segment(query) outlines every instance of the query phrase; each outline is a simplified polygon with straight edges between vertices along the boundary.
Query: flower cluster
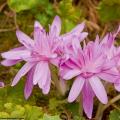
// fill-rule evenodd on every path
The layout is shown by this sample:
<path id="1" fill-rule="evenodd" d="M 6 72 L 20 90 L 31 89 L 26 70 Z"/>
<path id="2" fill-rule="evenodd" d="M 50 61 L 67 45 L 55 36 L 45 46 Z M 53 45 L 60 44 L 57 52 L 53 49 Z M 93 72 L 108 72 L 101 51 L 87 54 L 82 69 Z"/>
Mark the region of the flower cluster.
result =
<path id="1" fill-rule="evenodd" d="M 117 31 L 118 32 L 112 33 L 108 33 L 102 40 L 98 35 L 94 41 L 90 41 L 87 43 L 85 43 L 85 39 L 89 33 L 83 31 L 85 24 L 84 22 L 78 25 L 72 30 L 68 33 L 60 35 L 61 27 L 61 19 L 57 16 L 53 19 L 53 23 L 49 27 L 49 32 L 46 32 L 44 28 L 40 24 L 37 20 L 34 25 L 34 29 L 33 40 L 28 36 L 19 30 L 16 31 L 17 38 L 22 45 L 21 47 L 15 48 L 7 52 L 1 54 L 4 59 L 1 64 L 5 66 L 11 66 L 19 62 L 24 61 L 26 62 L 17 74 L 12 82 L 12 86 L 16 85 L 23 76 L 27 74 L 27 78 L 24 91 L 25 96 L 26 100 L 31 94 L 34 85 L 38 85 L 41 90 L 42 90 L 43 94 L 47 94 L 50 90 L 51 82 L 51 77 L 50 64 L 51 64 L 57 67 L 59 71 L 59 74 L 62 80 L 71 80 L 71 78 L 73 82 L 68 98 L 68 102 L 72 102 L 76 99 L 81 95 L 83 100 L 83 107 L 86 114 L 88 118 L 92 118 L 93 104 L 93 100 L 95 96 L 105 105 L 108 101 L 107 94 L 104 85 L 110 83 L 114 84 L 116 90 L 120 91 L 120 68 L 119 70 L 120 62 L 120 47 L 117 47 L 114 45 L 115 39 L 120 30 L 120 26 Z M 79 44 L 83 41 L 83 45 Z"/>

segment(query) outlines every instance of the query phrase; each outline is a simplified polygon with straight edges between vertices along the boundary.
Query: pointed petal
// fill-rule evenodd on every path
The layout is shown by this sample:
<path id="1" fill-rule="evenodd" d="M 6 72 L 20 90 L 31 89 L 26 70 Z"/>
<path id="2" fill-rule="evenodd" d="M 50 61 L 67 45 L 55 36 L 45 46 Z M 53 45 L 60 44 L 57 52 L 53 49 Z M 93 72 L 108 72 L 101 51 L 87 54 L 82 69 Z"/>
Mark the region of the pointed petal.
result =
<path id="1" fill-rule="evenodd" d="M 69 44 L 73 41 L 72 40 L 74 37 L 75 36 L 79 39 L 80 43 L 88 34 L 87 32 L 80 33 L 83 31 L 85 24 L 84 22 L 78 25 L 71 31 L 70 32 L 63 35 L 61 35 L 61 39 L 67 44 Z"/>
<path id="2" fill-rule="evenodd" d="M 94 94 L 91 88 L 91 87 L 88 82 L 86 82 L 83 88 L 82 94 L 83 98 L 83 107 L 86 114 L 89 119 L 91 119 L 92 115 L 93 107 L 93 102 Z"/>
<path id="3" fill-rule="evenodd" d="M 33 68 L 28 72 L 27 77 L 27 78 L 24 90 L 24 94 L 26 99 L 28 99 L 32 92 L 33 87 L 34 85 L 33 84 L 33 80 L 34 68 Z"/>
<path id="4" fill-rule="evenodd" d="M 61 21 L 59 17 L 60 16 L 55 16 L 55 17 L 52 24 L 50 28 L 50 33 L 53 34 L 55 32 L 56 32 L 56 36 L 58 36 L 60 34 L 61 30 Z M 55 30 L 56 30 L 57 31 L 55 31 Z"/>
<path id="5" fill-rule="evenodd" d="M 41 24 L 37 21 L 35 21 L 34 26 L 34 30 L 36 28 L 40 28 L 42 31 L 43 28 Z"/>
<path id="6" fill-rule="evenodd" d="M 95 77 L 90 78 L 89 81 L 90 84 L 95 94 L 100 101 L 104 104 L 106 104 L 108 101 L 107 94 L 103 85 L 99 78 L 94 76 Z"/>
<path id="7" fill-rule="evenodd" d="M 41 37 L 41 33 L 39 33 L 43 30 L 44 30 L 41 24 L 37 21 L 35 21 L 34 26 L 34 39 L 35 41 L 39 41 Z"/>
<path id="8" fill-rule="evenodd" d="M 78 37 L 74 37 L 72 40 L 72 43 L 71 43 L 74 51 L 77 55 L 78 51 L 81 47 L 79 39 L 76 38 Z"/>
<path id="9" fill-rule="evenodd" d="M 47 79 L 45 84 L 43 88 L 42 89 L 43 94 L 48 94 L 50 90 L 51 82 L 51 77 L 50 68 L 48 71 Z"/>
<path id="10" fill-rule="evenodd" d="M 21 78 L 22 77 L 26 74 L 27 74 L 27 73 L 34 65 L 34 63 L 26 63 L 18 72 L 13 81 L 11 86 L 15 86 L 19 81 Z"/>
<path id="11" fill-rule="evenodd" d="M 88 35 L 88 33 L 87 32 L 83 32 L 79 34 L 81 35 L 79 37 L 80 41 L 84 40 Z"/>
<path id="12" fill-rule="evenodd" d="M 119 93 L 120 91 L 120 80 L 117 81 L 119 82 L 114 84 L 115 88 Z"/>
<path id="13" fill-rule="evenodd" d="M 70 71 L 66 72 L 66 74 L 64 74 L 63 78 L 66 79 L 73 79 L 71 78 L 75 77 L 81 73 L 81 71 L 76 69 L 71 69 L 73 70 L 68 70 Z"/>
<path id="14" fill-rule="evenodd" d="M 82 32 L 85 26 L 85 22 L 82 23 L 77 25 L 70 33 L 75 33 L 77 35 Z"/>
<path id="15" fill-rule="evenodd" d="M 82 89 L 85 82 L 85 81 L 86 80 L 81 77 L 77 77 L 73 83 L 72 87 L 69 94 L 68 99 L 69 102 L 73 102 L 79 95 Z"/>
<path id="16" fill-rule="evenodd" d="M 22 44 L 27 48 L 31 50 L 34 44 L 34 42 L 31 38 L 21 31 L 19 30 L 17 30 L 16 33 L 18 39 L 21 44 Z"/>
<path id="17" fill-rule="evenodd" d="M 41 29 L 37 27 L 35 28 L 34 29 L 34 37 L 35 43 L 35 47 L 38 46 L 39 42 L 40 41 L 42 37 L 41 30 Z"/>
<path id="18" fill-rule="evenodd" d="M 109 33 L 105 35 L 105 36 L 100 43 L 101 45 L 106 44 L 109 38 Z"/>
<path id="19" fill-rule="evenodd" d="M 11 66 L 16 64 L 22 60 L 3 60 L 1 63 L 2 65 L 7 66 Z"/>
<path id="20" fill-rule="evenodd" d="M 21 59 L 25 58 L 30 57 L 31 54 L 30 51 L 26 50 L 22 50 L 14 51 L 10 50 L 12 51 L 5 52 L 1 54 L 2 57 L 8 59 L 13 60 L 15 60 L 18 59 L 16 60 Z"/>
<path id="21" fill-rule="evenodd" d="M 51 85 L 50 81 L 51 81 L 49 77 L 47 84 L 46 85 L 42 90 L 43 94 L 45 95 L 49 93 L 50 89 L 50 85 Z"/>
<path id="22" fill-rule="evenodd" d="M 117 30 L 113 35 L 114 35 L 114 39 L 120 31 L 120 24 Z"/>

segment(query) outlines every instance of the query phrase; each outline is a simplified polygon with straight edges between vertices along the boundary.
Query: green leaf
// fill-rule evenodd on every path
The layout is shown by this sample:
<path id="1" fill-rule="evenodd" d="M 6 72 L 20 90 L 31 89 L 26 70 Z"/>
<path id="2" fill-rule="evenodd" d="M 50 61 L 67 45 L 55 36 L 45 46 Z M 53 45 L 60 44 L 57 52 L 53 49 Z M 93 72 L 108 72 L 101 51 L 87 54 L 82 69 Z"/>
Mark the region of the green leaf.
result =
<path id="1" fill-rule="evenodd" d="M 19 117 L 24 116 L 25 112 L 25 108 L 24 107 L 20 105 L 16 105 L 14 110 L 11 114 L 11 116 L 15 117 Z"/>
<path id="2" fill-rule="evenodd" d="M 42 109 L 43 108 L 35 106 L 25 105 L 26 110 L 25 119 L 28 120 L 38 120 L 39 117 L 40 119 L 43 114 Z"/>
<path id="3" fill-rule="evenodd" d="M 0 118 L 5 118 L 9 117 L 9 114 L 6 112 L 0 112 Z"/>
<path id="4" fill-rule="evenodd" d="M 71 20 L 75 22 L 78 22 L 79 18 L 81 15 L 81 10 L 76 7 L 72 5 L 72 0 L 64 0 L 60 2 L 59 9 L 58 13 L 65 19 L 67 19 Z"/>
<path id="5" fill-rule="evenodd" d="M 50 116 L 46 114 L 44 114 L 43 118 L 39 120 L 61 120 L 59 116 L 58 115 L 52 116 Z"/>
<path id="6" fill-rule="evenodd" d="M 109 120 L 120 120 L 120 111 L 115 109 L 111 111 L 109 116 Z"/>
<path id="7" fill-rule="evenodd" d="M 55 98 L 51 98 L 49 101 L 49 109 L 51 110 L 55 110 L 58 105 L 60 104 L 58 100 Z"/>
<path id="8" fill-rule="evenodd" d="M 41 0 L 32 0 L 26 1 L 28 0 L 8 0 L 8 3 L 9 7 L 17 12 L 19 12 L 23 10 L 26 10 L 31 9 L 39 5 L 40 1 Z"/>
<path id="9" fill-rule="evenodd" d="M 69 103 L 65 105 L 68 111 L 69 110 L 73 115 L 73 116 L 76 115 L 80 116 L 79 115 L 79 103 L 73 103 L 69 104 Z"/>
<path id="10" fill-rule="evenodd" d="M 14 87 L 8 86 L 4 88 L 1 88 L 0 91 L 0 104 L 1 102 L 0 107 L 0 111 L 2 109 L 4 104 L 7 103 L 13 103 L 13 100 L 15 104 L 22 104 L 20 105 L 27 103 L 31 103 L 33 106 L 35 104 L 35 100 L 34 96 L 32 96 L 27 100 L 25 100 L 24 95 L 24 91 L 23 93 L 24 89 L 24 81 L 22 78 L 19 83 L 15 86 Z"/>
<path id="11" fill-rule="evenodd" d="M 4 108 L 5 108 L 7 112 L 12 112 L 14 110 L 14 106 L 13 103 L 6 103 L 4 104 Z"/>

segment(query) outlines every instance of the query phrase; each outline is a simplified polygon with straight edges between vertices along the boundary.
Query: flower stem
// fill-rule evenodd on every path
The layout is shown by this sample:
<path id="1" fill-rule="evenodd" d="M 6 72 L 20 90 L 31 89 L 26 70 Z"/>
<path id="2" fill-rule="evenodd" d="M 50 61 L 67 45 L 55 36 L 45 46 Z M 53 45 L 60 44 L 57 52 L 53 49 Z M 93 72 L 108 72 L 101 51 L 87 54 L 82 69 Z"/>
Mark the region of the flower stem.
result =
<path id="1" fill-rule="evenodd" d="M 80 94 L 79 101 L 79 113 L 82 118 L 83 115 L 83 111 L 82 100 L 82 96 Z"/>
<path id="2" fill-rule="evenodd" d="M 101 120 L 103 115 L 103 112 L 111 105 L 119 100 L 120 100 L 120 94 L 118 95 L 113 98 L 105 105 L 104 105 L 100 103 L 97 111 L 95 119 L 97 120 Z"/>
<path id="3" fill-rule="evenodd" d="M 99 103 L 97 111 L 95 118 L 95 120 L 101 120 L 103 115 L 103 104 L 101 103 Z"/>
<path id="4" fill-rule="evenodd" d="M 118 95 L 113 98 L 103 107 L 103 111 L 107 109 L 110 105 L 118 101 L 119 99 L 120 101 L 120 94 Z"/>

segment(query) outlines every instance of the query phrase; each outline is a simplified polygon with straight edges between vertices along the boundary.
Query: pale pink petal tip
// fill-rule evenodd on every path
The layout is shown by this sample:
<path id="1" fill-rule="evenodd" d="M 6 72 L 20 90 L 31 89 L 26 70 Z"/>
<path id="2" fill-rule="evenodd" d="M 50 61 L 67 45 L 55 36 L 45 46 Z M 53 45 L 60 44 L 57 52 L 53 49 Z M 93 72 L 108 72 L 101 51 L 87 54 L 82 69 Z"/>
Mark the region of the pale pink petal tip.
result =
<path id="1" fill-rule="evenodd" d="M 116 84 L 114 84 L 115 88 L 119 93 L 120 91 L 120 83 Z"/>
<path id="2" fill-rule="evenodd" d="M 16 64 L 21 61 L 19 60 L 3 60 L 1 63 L 1 65 L 6 66 L 11 66 Z"/>
<path id="3" fill-rule="evenodd" d="M 35 21 L 34 26 L 34 28 L 38 28 L 43 29 L 42 25 L 37 21 Z"/>
<path id="4" fill-rule="evenodd" d="M 24 95 L 26 100 L 29 98 L 32 92 L 34 84 L 33 86 L 33 79 L 34 69 L 32 69 L 28 72 L 27 77 L 27 78 L 24 90 Z"/>
<path id="5" fill-rule="evenodd" d="M 57 14 L 54 19 L 59 22 L 61 22 L 61 20 L 59 16 Z"/>
<path id="6" fill-rule="evenodd" d="M 4 83 L 5 82 L 0 82 L 0 88 L 3 88 L 5 86 Z"/>
<path id="7" fill-rule="evenodd" d="M 20 30 L 16 30 L 16 35 L 20 43 L 24 45 L 26 48 L 31 49 L 32 49 L 33 45 L 34 45 L 34 41 L 27 35 L 21 31 Z"/>

